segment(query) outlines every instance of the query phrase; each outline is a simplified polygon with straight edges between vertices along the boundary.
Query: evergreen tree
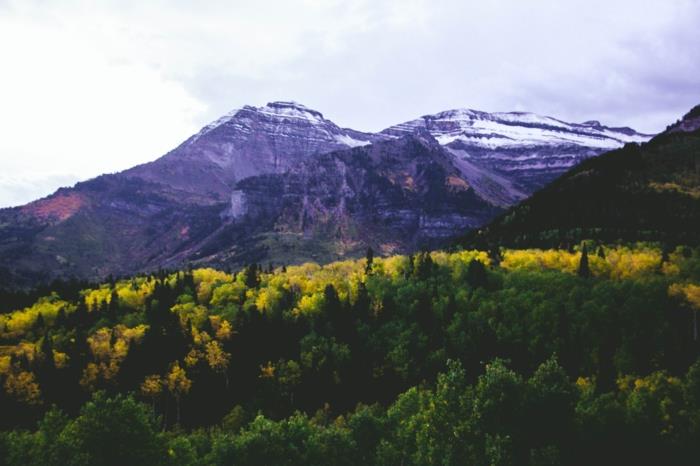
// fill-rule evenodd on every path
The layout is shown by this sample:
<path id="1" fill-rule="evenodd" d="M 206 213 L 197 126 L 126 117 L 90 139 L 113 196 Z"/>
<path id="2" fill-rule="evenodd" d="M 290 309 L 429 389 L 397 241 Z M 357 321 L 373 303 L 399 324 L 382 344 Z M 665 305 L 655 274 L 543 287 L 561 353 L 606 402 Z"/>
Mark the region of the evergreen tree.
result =
<path id="1" fill-rule="evenodd" d="M 414 274 L 418 279 L 422 280 L 426 280 L 431 276 L 433 267 L 433 263 L 431 255 L 427 252 L 422 252 L 417 258 L 417 263 L 414 270 Z"/>
<path id="2" fill-rule="evenodd" d="M 244 272 L 244 281 L 245 285 L 249 288 L 256 288 L 259 284 L 258 265 L 254 263 L 247 266 Z"/>
<path id="3" fill-rule="evenodd" d="M 45 330 L 46 326 L 44 318 L 42 313 L 39 313 L 35 321 L 33 326 L 33 330 L 36 332 L 42 332 Z"/>
<path id="4" fill-rule="evenodd" d="M 606 258 L 605 252 L 602 245 L 598 247 L 597 255 L 599 258 L 604 259 Z"/>
<path id="5" fill-rule="evenodd" d="M 67 327 L 68 323 L 68 321 L 65 310 L 64 308 L 60 308 L 58 312 L 54 324 L 55 327 L 61 329 Z"/>
<path id="6" fill-rule="evenodd" d="M 373 265 L 374 253 L 373 249 L 369 246 L 366 253 L 366 259 L 365 272 L 367 275 L 371 274 Z"/>
<path id="7" fill-rule="evenodd" d="M 36 366 L 36 373 L 38 381 L 42 389 L 43 395 L 46 402 L 52 403 L 60 400 L 55 397 L 63 395 L 57 391 L 57 375 L 51 335 L 47 332 L 44 336 L 41 343 L 38 360 L 35 362 Z"/>
<path id="8" fill-rule="evenodd" d="M 583 278 L 589 278 L 591 274 L 589 266 L 587 247 L 584 243 L 582 250 L 578 271 L 578 275 Z"/>
<path id="9" fill-rule="evenodd" d="M 473 288 L 482 288 L 486 287 L 487 283 L 487 278 L 486 269 L 483 263 L 478 260 L 474 259 L 470 261 L 468 266 L 466 279 L 468 284 Z"/>
<path id="10" fill-rule="evenodd" d="M 73 327 L 78 328 L 86 328 L 89 324 L 89 312 L 87 304 L 83 296 L 78 302 L 75 310 L 70 316 L 70 321 Z"/>
<path id="11" fill-rule="evenodd" d="M 53 351 L 53 346 L 51 337 L 48 331 L 43 338 L 40 348 L 40 356 L 42 363 L 47 367 L 55 368 L 55 363 Z"/>
<path id="12" fill-rule="evenodd" d="M 490 248 L 489 253 L 489 257 L 492 263 L 495 267 L 499 266 L 503 258 L 502 255 L 500 248 L 495 245 Z"/>
<path id="13" fill-rule="evenodd" d="M 405 272 L 405 278 L 409 278 L 409 277 L 413 276 L 415 265 L 415 259 L 413 254 L 412 254 L 408 256 L 408 261 L 407 268 Z"/>
<path id="14" fill-rule="evenodd" d="M 108 317 L 111 322 L 116 322 L 118 317 L 119 303 L 119 298 L 116 289 L 113 289 L 110 298 L 110 300 L 107 306 L 107 311 Z"/>

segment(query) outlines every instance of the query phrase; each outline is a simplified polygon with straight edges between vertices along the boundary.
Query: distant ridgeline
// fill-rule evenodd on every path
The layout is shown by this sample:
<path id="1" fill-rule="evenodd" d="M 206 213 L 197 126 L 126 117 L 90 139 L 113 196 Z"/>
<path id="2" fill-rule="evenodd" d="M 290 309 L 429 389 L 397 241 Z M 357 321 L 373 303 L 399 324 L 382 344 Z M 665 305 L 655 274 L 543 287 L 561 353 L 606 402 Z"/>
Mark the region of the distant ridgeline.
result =
<path id="1" fill-rule="evenodd" d="M 623 148 L 586 160 L 526 200 L 507 211 L 487 226 L 469 233 L 459 243 L 465 246 L 488 248 L 497 245 L 513 247 L 556 247 L 576 244 L 583 239 L 595 239 L 607 242 L 616 241 L 658 241 L 670 247 L 680 244 L 697 245 L 700 241 L 700 105 L 660 135 L 643 145 L 629 144 Z"/>

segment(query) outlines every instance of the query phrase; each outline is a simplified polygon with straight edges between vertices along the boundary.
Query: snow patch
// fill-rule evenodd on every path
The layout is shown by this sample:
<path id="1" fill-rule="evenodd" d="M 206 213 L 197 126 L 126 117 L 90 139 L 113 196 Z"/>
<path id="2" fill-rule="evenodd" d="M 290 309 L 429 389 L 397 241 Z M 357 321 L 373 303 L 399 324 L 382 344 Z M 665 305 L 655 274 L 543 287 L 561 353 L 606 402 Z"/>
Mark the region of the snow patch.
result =
<path id="1" fill-rule="evenodd" d="M 467 144 L 491 149 L 539 146 L 573 145 L 605 150 L 615 149 L 630 141 L 640 143 L 649 140 L 651 136 L 637 133 L 629 134 L 605 127 L 596 122 L 587 122 L 583 124 L 571 124 L 549 117 L 525 112 L 490 113 L 467 109 L 457 109 L 426 116 L 388 128 L 389 133 L 413 132 L 418 128 L 427 128 L 442 146 L 457 141 Z"/>
<path id="2" fill-rule="evenodd" d="M 371 141 L 359 140 L 352 137 L 346 134 L 340 135 L 335 135 L 335 139 L 336 141 L 349 147 L 358 147 L 367 145 L 371 144 Z"/>

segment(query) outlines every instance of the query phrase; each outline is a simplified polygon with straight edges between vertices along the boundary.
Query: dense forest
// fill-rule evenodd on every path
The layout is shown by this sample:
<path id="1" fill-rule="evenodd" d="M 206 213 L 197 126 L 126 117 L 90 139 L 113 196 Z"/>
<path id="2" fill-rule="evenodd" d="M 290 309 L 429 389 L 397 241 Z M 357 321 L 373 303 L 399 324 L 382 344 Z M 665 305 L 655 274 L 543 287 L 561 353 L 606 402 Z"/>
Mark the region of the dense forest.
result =
<path id="1" fill-rule="evenodd" d="M 4 292 L 0 328 L 0 465 L 416 465 L 697 464 L 700 453 L 700 372 L 697 313 L 700 309 L 700 249 L 663 247 L 657 244 L 607 245 L 590 241 L 564 249 L 513 249 L 466 250 L 377 258 L 370 249 L 363 260 L 283 267 L 251 265 L 235 273 L 205 269 L 153 273 L 94 285 L 79 282 L 57 283 L 34 292 Z"/>

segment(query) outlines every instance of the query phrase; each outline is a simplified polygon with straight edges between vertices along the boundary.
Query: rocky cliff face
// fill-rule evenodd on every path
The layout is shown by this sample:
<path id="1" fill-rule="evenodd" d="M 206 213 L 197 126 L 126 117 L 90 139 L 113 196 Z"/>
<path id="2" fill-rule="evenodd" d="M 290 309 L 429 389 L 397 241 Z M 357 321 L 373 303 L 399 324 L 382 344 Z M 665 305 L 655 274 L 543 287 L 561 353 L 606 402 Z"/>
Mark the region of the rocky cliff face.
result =
<path id="1" fill-rule="evenodd" d="M 242 107 L 217 120 L 159 159 L 116 174 L 100 176 L 21 207 L 0 210 L 0 278 L 7 283 L 29 283 L 61 277 L 97 278 L 192 263 L 238 266 L 250 261 L 288 263 L 310 260 L 323 261 L 364 254 L 368 245 L 382 253 L 406 252 L 446 244 L 450 239 L 485 222 L 579 160 L 629 141 L 644 140 L 645 136 L 626 128 L 608 128 L 595 122 L 572 124 L 528 114 L 493 114 L 460 109 L 428 116 L 373 134 L 341 128 L 316 111 L 292 102 L 272 102 L 263 107 Z"/>
<path id="2" fill-rule="evenodd" d="M 598 121 L 589 121 L 582 123 L 568 123 L 552 118 L 524 112 L 490 113 L 465 109 L 457 109 L 426 116 L 388 128 L 381 133 L 392 137 L 412 132 L 419 128 L 426 129 L 459 160 L 471 165 L 475 165 L 512 183 L 502 193 L 505 203 L 510 204 L 525 197 L 554 179 L 573 166 L 585 159 L 622 146 L 629 142 L 641 143 L 650 139 L 651 135 L 638 133 L 630 128 L 613 128 L 601 125 Z"/>
<path id="3" fill-rule="evenodd" d="M 236 110 L 210 124 L 169 153 L 154 162 L 138 166 L 124 172 L 125 176 L 134 177 L 171 186 L 191 195 L 191 200 L 201 203 L 217 202 L 227 199 L 236 182 L 247 177 L 269 173 L 281 173 L 296 165 L 309 156 L 346 148 L 361 146 L 387 138 L 382 135 L 369 134 L 342 128 L 324 118 L 321 113 L 294 102 L 272 102 L 263 107 L 246 106 Z"/>
<path id="4" fill-rule="evenodd" d="M 404 136 L 398 139 L 312 157 L 284 174 L 261 175 L 240 181 L 232 195 L 230 207 L 225 214 L 225 226 L 188 254 L 196 261 L 206 263 L 243 262 L 247 260 L 331 260 L 363 254 L 369 245 L 383 254 L 405 252 L 440 245 L 464 231 L 479 225 L 502 210 L 481 198 L 462 175 L 452 158 L 429 134 Z"/>

